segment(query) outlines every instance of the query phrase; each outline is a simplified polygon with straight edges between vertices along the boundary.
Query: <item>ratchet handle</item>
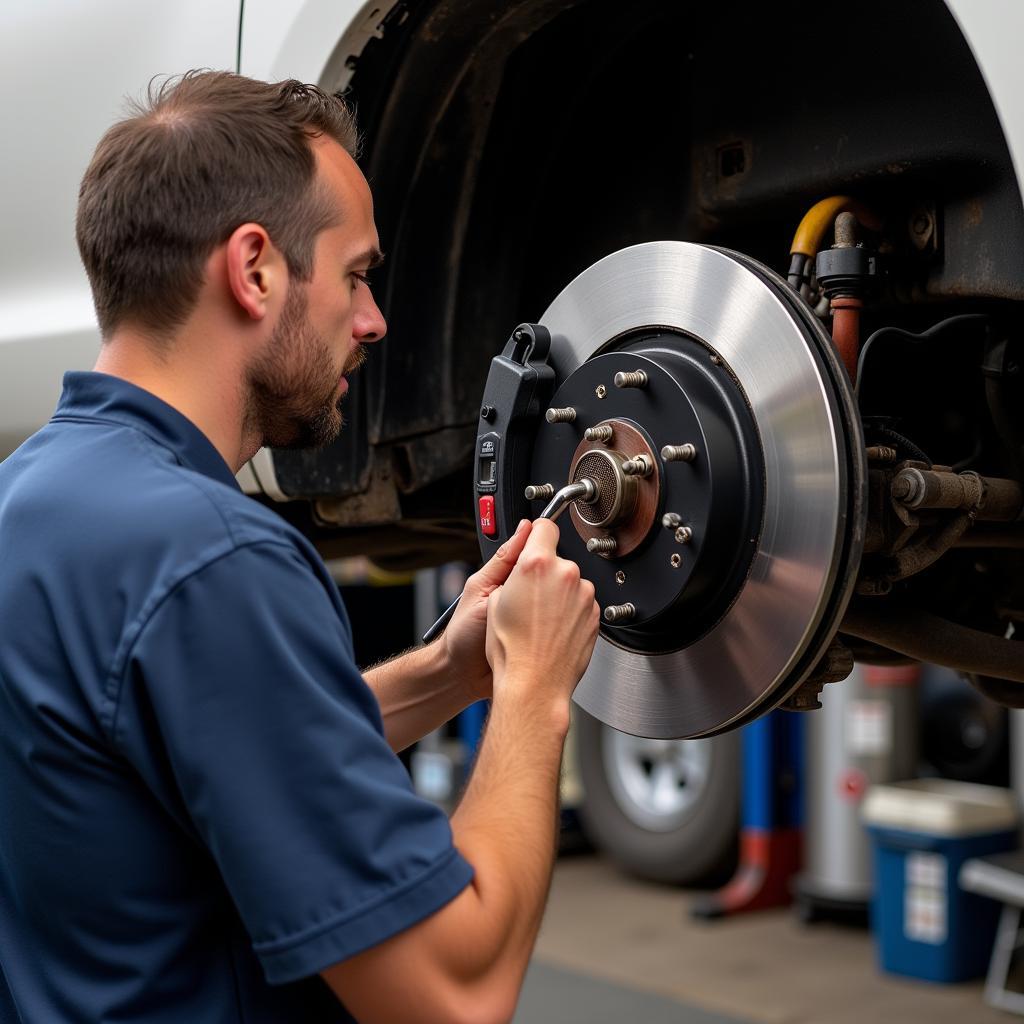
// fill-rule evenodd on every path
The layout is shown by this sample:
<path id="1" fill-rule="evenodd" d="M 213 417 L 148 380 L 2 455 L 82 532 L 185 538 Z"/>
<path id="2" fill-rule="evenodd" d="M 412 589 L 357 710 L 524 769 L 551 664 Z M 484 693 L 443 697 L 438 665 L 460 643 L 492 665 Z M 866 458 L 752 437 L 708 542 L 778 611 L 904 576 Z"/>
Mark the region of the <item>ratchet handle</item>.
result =
<path id="1" fill-rule="evenodd" d="M 422 640 L 423 644 L 428 644 L 441 634 L 453 616 L 462 597 L 461 592 L 436 621 L 423 635 Z"/>

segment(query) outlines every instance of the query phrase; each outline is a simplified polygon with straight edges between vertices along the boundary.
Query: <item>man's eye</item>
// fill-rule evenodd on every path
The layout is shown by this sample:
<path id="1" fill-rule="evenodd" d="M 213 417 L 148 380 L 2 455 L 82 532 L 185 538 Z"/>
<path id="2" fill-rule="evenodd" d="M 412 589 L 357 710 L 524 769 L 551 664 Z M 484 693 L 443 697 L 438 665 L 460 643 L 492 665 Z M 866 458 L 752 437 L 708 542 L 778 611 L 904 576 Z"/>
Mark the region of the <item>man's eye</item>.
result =
<path id="1" fill-rule="evenodd" d="M 368 286 L 370 285 L 370 279 L 367 273 L 360 272 L 352 272 L 351 276 L 358 282 L 362 283 Z"/>

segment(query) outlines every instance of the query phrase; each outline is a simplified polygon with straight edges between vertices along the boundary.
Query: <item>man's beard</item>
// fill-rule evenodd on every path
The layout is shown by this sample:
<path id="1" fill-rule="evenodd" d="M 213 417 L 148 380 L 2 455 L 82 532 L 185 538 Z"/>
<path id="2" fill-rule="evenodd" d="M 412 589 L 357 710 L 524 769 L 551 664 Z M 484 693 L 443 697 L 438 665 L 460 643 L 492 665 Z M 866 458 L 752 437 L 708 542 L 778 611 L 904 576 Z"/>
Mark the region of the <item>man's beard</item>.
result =
<path id="1" fill-rule="evenodd" d="M 246 374 L 246 431 L 259 437 L 263 445 L 288 449 L 318 448 L 330 444 L 338 435 L 343 425 L 340 397 L 336 397 L 339 378 L 329 346 L 308 321 L 308 299 L 302 286 L 291 284 L 280 318 L 265 350 L 249 367 Z M 365 349 L 358 345 L 342 372 L 350 373 L 365 361 Z"/>

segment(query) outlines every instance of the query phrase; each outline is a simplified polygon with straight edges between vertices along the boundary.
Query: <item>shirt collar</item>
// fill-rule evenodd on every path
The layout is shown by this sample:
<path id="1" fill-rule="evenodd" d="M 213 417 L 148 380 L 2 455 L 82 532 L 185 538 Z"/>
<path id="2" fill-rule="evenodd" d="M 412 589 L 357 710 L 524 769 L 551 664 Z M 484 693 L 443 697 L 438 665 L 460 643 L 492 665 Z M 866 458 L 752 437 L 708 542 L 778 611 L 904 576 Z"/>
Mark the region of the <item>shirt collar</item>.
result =
<path id="1" fill-rule="evenodd" d="M 180 464 L 237 489 L 238 484 L 230 468 L 204 433 L 190 420 L 171 406 L 151 393 L 120 378 L 98 372 L 72 371 L 64 374 L 63 391 L 53 418 L 84 418 L 120 424 L 138 429 L 154 441 L 169 450 Z"/>

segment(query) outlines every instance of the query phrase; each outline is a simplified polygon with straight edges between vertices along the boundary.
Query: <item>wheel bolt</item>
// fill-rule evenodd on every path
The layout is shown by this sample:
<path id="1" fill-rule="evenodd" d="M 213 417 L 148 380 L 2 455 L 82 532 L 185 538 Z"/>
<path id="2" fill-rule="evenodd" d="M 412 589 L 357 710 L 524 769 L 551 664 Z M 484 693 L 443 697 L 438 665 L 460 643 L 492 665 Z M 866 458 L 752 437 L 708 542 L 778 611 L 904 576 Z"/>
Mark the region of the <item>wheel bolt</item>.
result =
<path id="1" fill-rule="evenodd" d="M 690 443 L 680 445 L 667 445 L 662 448 L 661 453 L 662 459 L 667 462 L 679 461 L 686 462 L 692 462 L 696 456 L 696 449 L 694 445 Z"/>
<path id="2" fill-rule="evenodd" d="M 595 537 L 587 541 L 587 551 L 591 553 L 604 554 L 611 554 L 615 552 L 617 548 L 617 540 L 613 537 Z"/>
<path id="3" fill-rule="evenodd" d="M 617 388 L 645 388 L 648 383 L 648 378 L 647 374 L 643 369 L 629 372 L 617 372 L 612 380 Z"/>
<path id="4" fill-rule="evenodd" d="M 633 458 L 625 461 L 621 465 L 622 473 L 628 476 L 633 476 L 648 477 L 653 471 L 654 467 L 652 462 L 645 454 L 640 454 Z"/>
<path id="5" fill-rule="evenodd" d="M 681 544 L 689 543 L 692 537 L 692 529 L 687 526 L 682 526 L 676 529 L 674 536 L 675 541 Z"/>
<path id="6" fill-rule="evenodd" d="M 548 423 L 560 423 L 564 422 L 571 423 L 575 421 L 576 417 L 576 410 L 570 406 L 565 408 L 549 408 L 546 412 L 545 417 Z"/>
<path id="7" fill-rule="evenodd" d="M 634 618 L 636 613 L 635 607 L 631 602 L 618 605 L 612 605 L 605 608 L 603 615 L 606 622 L 613 624 L 620 622 L 628 621 Z"/>
<path id="8" fill-rule="evenodd" d="M 584 432 L 584 436 L 586 440 L 595 441 L 599 441 L 603 443 L 608 443 L 612 441 L 614 434 L 613 427 L 607 424 L 603 424 L 598 426 L 587 428 Z"/>
<path id="9" fill-rule="evenodd" d="M 682 518 L 679 514 L 672 512 L 668 512 L 663 515 L 661 520 L 662 526 L 668 529 L 674 529 L 682 525 Z"/>
<path id="10" fill-rule="evenodd" d="M 555 488 L 552 484 L 546 483 L 544 484 L 527 486 L 525 490 L 525 498 L 528 500 L 547 500 L 553 497 L 555 492 Z"/>

